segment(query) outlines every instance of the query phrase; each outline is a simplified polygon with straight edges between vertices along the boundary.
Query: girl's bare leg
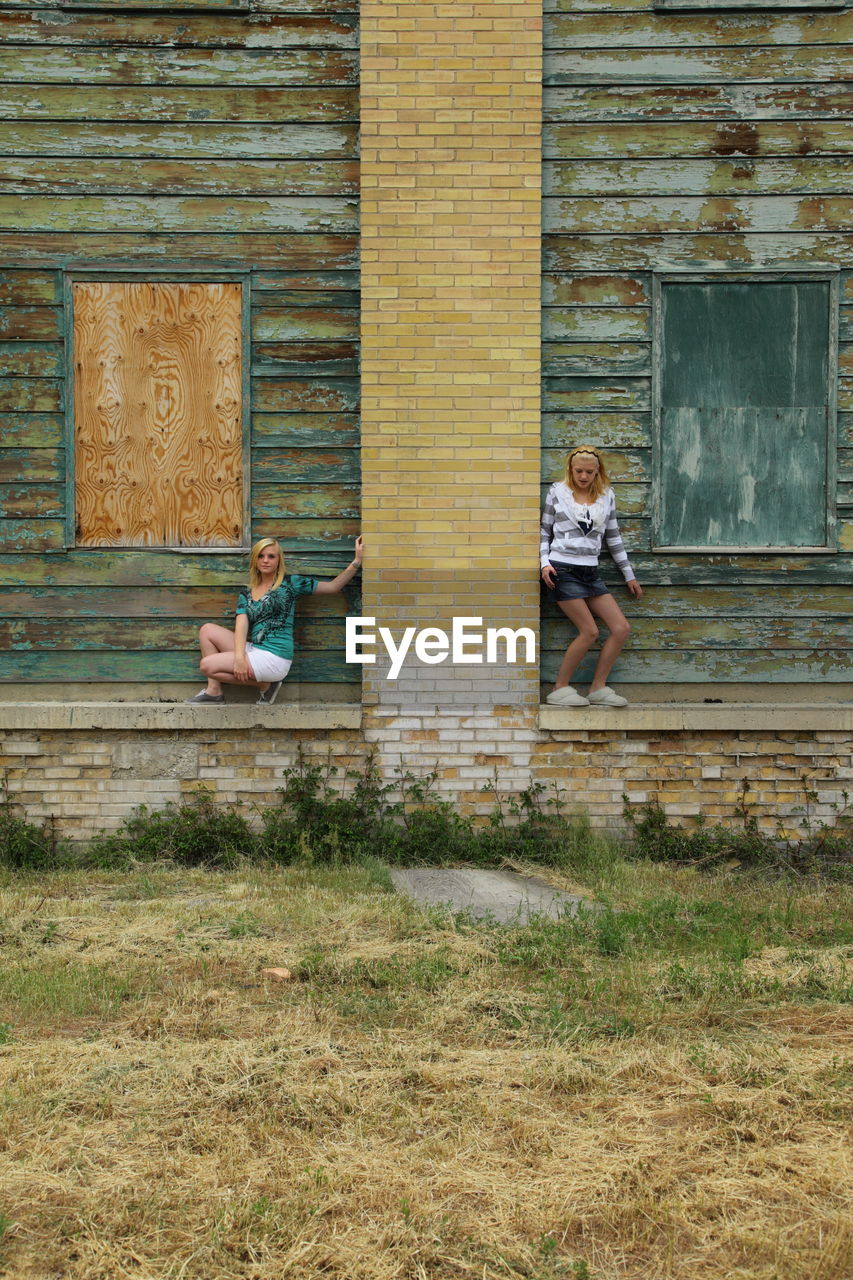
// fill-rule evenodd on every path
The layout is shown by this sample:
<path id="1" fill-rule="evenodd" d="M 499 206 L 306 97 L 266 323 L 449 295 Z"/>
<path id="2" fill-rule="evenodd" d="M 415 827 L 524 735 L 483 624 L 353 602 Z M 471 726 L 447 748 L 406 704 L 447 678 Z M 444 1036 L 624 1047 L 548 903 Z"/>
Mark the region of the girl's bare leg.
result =
<path id="1" fill-rule="evenodd" d="M 255 680 L 250 661 L 248 677 L 239 677 L 234 674 L 235 652 L 229 652 L 216 652 L 202 658 L 200 665 L 203 674 L 207 677 L 208 683 L 207 692 L 213 694 L 221 693 L 221 683 L 249 684 L 267 687 L 268 682 Z"/>
<path id="2" fill-rule="evenodd" d="M 262 690 L 269 687 L 269 681 L 256 681 L 249 662 L 249 678 L 239 678 L 234 675 L 235 638 L 234 632 L 217 624 L 207 623 L 200 628 L 199 637 L 202 656 L 200 663 L 200 669 L 207 678 L 206 693 L 215 696 L 221 695 L 221 683 L 233 683 L 254 684 Z"/>
<path id="3" fill-rule="evenodd" d="M 577 667 L 598 638 L 599 633 L 597 625 L 589 607 L 590 601 L 582 598 L 571 600 L 561 600 L 557 602 L 560 609 L 578 629 L 578 635 L 569 645 L 564 656 L 555 681 L 555 690 L 568 686 Z"/>
<path id="4" fill-rule="evenodd" d="M 630 626 L 614 597 L 609 593 L 601 596 L 589 598 L 586 602 L 593 613 L 602 620 L 609 634 L 601 649 L 589 691 L 592 692 L 605 687 L 609 674 L 625 643 L 630 632 Z"/>
<path id="5" fill-rule="evenodd" d="M 224 655 L 231 655 L 231 670 L 233 674 L 233 655 L 235 647 L 235 639 L 234 632 L 218 624 L 206 623 L 199 630 L 199 641 L 202 655 L 200 665 L 202 672 L 207 678 L 206 692 L 214 697 L 222 693 L 220 677 L 216 673 L 221 664 L 215 660 Z M 227 674 L 227 665 L 223 674 Z"/>

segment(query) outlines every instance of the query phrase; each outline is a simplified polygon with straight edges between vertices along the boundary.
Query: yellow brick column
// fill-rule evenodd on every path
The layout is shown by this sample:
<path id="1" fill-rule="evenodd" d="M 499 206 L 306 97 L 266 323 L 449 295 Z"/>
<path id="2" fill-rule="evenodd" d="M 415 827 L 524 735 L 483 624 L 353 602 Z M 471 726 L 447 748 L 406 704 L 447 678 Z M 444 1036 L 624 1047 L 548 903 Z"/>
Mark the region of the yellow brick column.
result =
<path id="1" fill-rule="evenodd" d="M 366 540 L 363 612 L 398 638 L 406 626 L 451 628 L 454 617 L 478 617 L 488 627 L 532 628 L 538 641 L 538 589 L 542 0 L 486 3 L 361 0 L 363 529 Z M 389 681 L 384 646 L 375 645 L 376 664 L 363 666 L 367 734 L 376 742 L 386 766 L 437 767 L 447 789 L 472 802 L 496 766 L 506 786 L 527 783 L 538 696 L 537 665 L 503 659 L 475 664 L 421 662 L 410 652 L 397 680 Z"/>

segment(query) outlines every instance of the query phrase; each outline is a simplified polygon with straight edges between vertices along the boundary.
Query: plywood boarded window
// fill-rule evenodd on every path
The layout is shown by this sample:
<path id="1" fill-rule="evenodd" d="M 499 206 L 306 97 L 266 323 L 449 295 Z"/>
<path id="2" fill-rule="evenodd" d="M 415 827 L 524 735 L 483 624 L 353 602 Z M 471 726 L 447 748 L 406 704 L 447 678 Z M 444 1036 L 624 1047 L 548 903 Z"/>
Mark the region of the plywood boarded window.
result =
<path id="1" fill-rule="evenodd" d="M 732 549 L 817 548 L 828 546 L 831 498 L 829 434 L 833 412 L 831 365 L 831 281 L 782 279 L 761 281 L 663 281 L 659 282 L 656 367 L 657 394 L 656 523 L 655 543 L 658 548 Z"/>
<path id="2" fill-rule="evenodd" d="M 73 284 L 73 305 L 76 544 L 95 547 L 230 546 L 242 544 L 244 523 L 241 371 L 242 287 L 239 283 L 88 281 Z"/>

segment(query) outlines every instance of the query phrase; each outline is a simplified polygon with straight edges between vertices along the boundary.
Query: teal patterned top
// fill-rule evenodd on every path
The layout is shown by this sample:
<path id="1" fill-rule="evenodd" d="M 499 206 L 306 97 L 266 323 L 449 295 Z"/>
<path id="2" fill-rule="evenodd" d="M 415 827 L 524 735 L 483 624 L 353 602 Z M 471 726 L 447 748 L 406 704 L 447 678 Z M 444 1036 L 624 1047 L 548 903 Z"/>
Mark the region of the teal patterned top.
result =
<path id="1" fill-rule="evenodd" d="M 236 610 L 237 615 L 246 614 L 249 621 L 248 641 L 282 658 L 292 659 L 294 655 L 293 628 L 296 601 L 300 596 L 313 594 L 318 584 L 317 578 L 295 575 L 286 575 L 278 589 L 267 592 L 260 600 L 254 601 L 251 595 L 251 589 L 247 586 L 240 594 Z"/>

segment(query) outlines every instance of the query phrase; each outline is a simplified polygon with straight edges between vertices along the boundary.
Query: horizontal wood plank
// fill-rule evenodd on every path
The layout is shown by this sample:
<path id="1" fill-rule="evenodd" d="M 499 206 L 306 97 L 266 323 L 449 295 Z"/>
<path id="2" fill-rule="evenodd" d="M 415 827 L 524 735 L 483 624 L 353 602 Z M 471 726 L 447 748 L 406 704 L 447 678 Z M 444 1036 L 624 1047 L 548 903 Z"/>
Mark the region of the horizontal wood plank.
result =
<path id="1" fill-rule="evenodd" d="M 315 486 L 296 484 L 269 483 L 258 480 L 253 486 L 253 518 L 256 523 L 282 520 L 287 518 L 322 519 L 348 517 L 357 519 L 360 509 L 360 487 L 356 484 L 329 482 Z M 265 536 L 262 528 L 258 536 Z"/>
<path id="2" fill-rule="evenodd" d="M 848 666 L 853 666 L 853 617 L 776 619 L 770 618 L 729 618 L 718 615 L 697 616 L 695 610 L 682 619 L 667 617 L 644 617 L 631 605 L 631 650 L 669 650 L 684 653 L 700 650 L 768 650 L 797 652 L 825 648 L 837 651 L 849 650 Z M 564 618 L 553 617 L 543 623 L 541 643 L 544 650 L 556 653 L 565 649 L 573 632 Z"/>
<path id="3" fill-rule="evenodd" d="M 310 486 L 329 484 L 357 484 L 360 474 L 358 449 L 329 450 L 320 448 L 309 449 L 259 448 L 252 449 L 251 461 L 253 482 L 268 484 Z"/>
<path id="4" fill-rule="evenodd" d="M 242 196 L 273 194 L 334 196 L 358 194 L 358 163 L 354 160 L 221 160 L 214 166 L 206 160 L 142 159 L 135 157 L 122 159 L 80 158 L 68 159 L 53 157 L 48 164 L 44 158 L 5 159 L 0 186 L 2 192 L 20 194 L 50 192 L 56 195 L 70 194 L 223 195 L 238 193 Z"/>
<path id="5" fill-rule="evenodd" d="M 592 443 L 601 448 L 606 449 L 610 448 L 651 447 L 651 415 L 647 412 L 588 412 L 565 414 L 549 412 L 542 414 L 542 443 L 544 447 L 568 451 L 577 445 L 578 441 Z"/>
<path id="6" fill-rule="evenodd" d="M 49 412 L 61 410 L 63 406 L 63 381 L 39 378 L 8 377 L 0 379 L 0 411 L 23 412 Z"/>
<path id="7" fill-rule="evenodd" d="M 270 13 L 289 12 L 313 12 L 317 11 L 331 13 L 358 13 L 358 6 L 355 0 L 250 0 L 249 7 L 258 12 Z"/>
<path id="8" fill-rule="evenodd" d="M 342 276 L 350 277 L 356 273 L 336 273 L 336 278 L 327 279 L 325 285 L 319 282 L 330 273 L 318 273 L 312 277 L 304 276 L 305 283 L 298 286 L 288 287 L 284 282 L 292 277 L 282 277 L 282 283 L 277 287 L 260 284 L 258 272 L 253 275 L 252 303 L 259 310 L 274 308 L 290 310 L 297 308 L 347 308 L 358 312 L 359 305 L 358 278 L 345 285 Z"/>
<path id="9" fill-rule="evenodd" d="M 655 0 L 655 10 L 682 12 L 689 11 L 738 9 L 743 10 L 766 9 L 768 5 L 767 0 Z M 796 10 L 840 10 L 847 7 L 847 0 L 774 0 L 774 8 L 785 11 Z"/>
<path id="10" fill-rule="evenodd" d="M 256 412 L 300 412 L 313 410 L 321 413 L 358 410 L 360 389 L 358 379 L 350 378 L 326 379 L 276 379 L 261 377 L 254 380 L 252 403 Z"/>
<path id="11" fill-rule="evenodd" d="M 829 555 L 756 553 L 720 554 L 638 553 L 632 550 L 631 562 L 643 586 L 693 585 L 729 584 L 733 581 L 748 581 L 751 588 L 801 582 L 810 587 L 821 584 L 832 585 L 850 582 L 853 571 L 853 556 L 846 554 Z M 618 584 L 621 580 L 613 570 L 605 568 L 604 579 Z"/>
<path id="12" fill-rule="evenodd" d="M 203 49 L 226 48 L 253 50 L 283 50 L 290 56 L 296 49 L 311 48 L 355 49 L 357 45 L 358 12 L 331 14 L 318 4 L 314 12 L 270 13 L 262 20 L 248 13 L 232 12 L 225 21 L 221 14 L 197 13 L 188 21 L 186 16 L 176 17 L 167 11 L 172 5 L 161 5 L 161 12 L 149 12 L 131 9 L 117 13 L 101 12 L 93 22 L 92 14 L 70 12 L 59 15 L 49 10 L 33 8 L 30 12 L 0 11 L 0 42 L 9 45 L 129 47 L 144 46 Z"/>
<path id="13" fill-rule="evenodd" d="M 137 121 L 132 114 L 102 121 L 80 122 L 73 120 L 23 121 L 12 123 L 0 120 L 0 152 L 12 156 L 55 156 L 57 150 L 78 156 L 106 158 L 150 158 L 160 163 L 163 157 L 197 161 L 236 162 L 254 159 L 265 162 L 289 163 L 355 160 L 358 150 L 357 124 L 269 123 L 261 114 L 259 123 L 229 123 L 233 110 L 229 103 L 202 97 L 195 109 L 212 118 L 201 123 L 192 119 L 192 94 L 183 107 L 175 112 L 176 124 L 171 117 L 159 124 Z M 217 110 L 228 113 L 225 121 L 217 119 Z M 239 109 L 247 109 L 241 98 Z M 121 110 L 128 104 L 121 98 Z M 41 301 L 37 297 L 23 301 Z M 94 91 L 87 89 L 87 99 Z"/>
<path id="14" fill-rule="evenodd" d="M 270 13 L 357 13 L 354 0 L 147 0 L 146 8 L 150 10 L 179 11 L 190 14 L 194 11 L 224 11 L 224 16 L 231 17 L 244 11 L 252 11 Z M 126 0 L 52 0 L 51 9 L 72 12 L 76 10 L 105 11 L 127 9 Z M 3 7 L 10 9 L 32 9 L 34 0 L 2 0 Z M 626 0 L 627 8 L 637 0 Z"/>
<path id="15" fill-rule="evenodd" d="M 546 50 L 619 49 L 629 48 L 670 50 L 688 48 L 705 50 L 768 45 L 798 49 L 812 45 L 841 45 L 853 42 L 853 12 L 794 14 L 789 12 L 777 17 L 768 5 L 760 14 L 711 12 L 693 14 L 688 21 L 675 15 L 638 13 L 590 14 L 566 12 L 547 15 L 543 31 L 543 43 Z"/>
<path id="16" fill-rule="evenodd" d="M 19 653 L 30 653 L 78 651 L 93 653 L 114 651 L 118 652 L 173 651 L 192 654 L 198 662 L 198 620 L 191 618 L 113 618 L 95 618 L 40 619 L 36 618 L 0 620 L 0 648 Z M 299 648 L 321 652 L 337 648 L 343 652 L 345 640 L 343 617 L 310 618 L 300 611 L 296 640 Z M 233 625 L 233 604 L 231 614 L 225 619 Z"/>
<path id="17" fill-rule="evenodd" d="M 694 121 L 682 122 L 650 121 L 638 126 L 636 122 L 550 123 L 543 128 L 543 154 L 546 160 L 643 158 L 742 157 L 784 157 L 797 154 L 847 156 L 853 152 L 853 141 L 846 121 L 805 121 Z"/>
<path id="18" fill-rule="evenodd" d="M 600 376 L 608 374 L 618 377 L 629 375 L 651 376 L 651 347 L 649 343 L 613 342 L 594 343 L 575 340 L 570 342 L 546 342 L 542 349 L 542 365 L 543 373 L 550 376 Z"/>
<path id="19" fill-rule="evenodd" d="M 326 340 L 357 339 L 359 334 L 359 312 L 357 308 L 326 305 L 321 307 L 316 305 L 275 309 L 267 307 L 252 306 L 252 338 L 256 341 L 271 343 Z"/>
<path id="20" fill-rule="evenodd" d="M 242 11 L 250 11 L 273 13 L 357 13 L 354 0 L 147 0 L 147 10 L 180 11 L 186 12 L 214 10 L 225 11 L 225 16 L 230 17 Z M 76 10 L 105 11 L 127 8 L 126 0 L 52 0 L 51 9 L 72 12 Z M 3 7 L 10 9 L 32 9 L 34 0 L 2 0 Z"/>
<path id="21" fill-rule="evenodd" d="M 718 232 L 692 233 L 663 232 L 652 234 L 548 234 L 543 240 L 543 256 L 546 268 L 551 272 L 624 269 L 632 273 L 644 269 L 735 269 L 753 267 L 784 270 L 796 266 L 815 268 L 822 266 L 853 265 L 853 243 L 849 234 L 735 232 L 722 230 Z"/>
<path id="22" fill-rule="evenodd" d="M 181 619 L 195 644 L 197 625 L 209 620 L 228 620 L 233 623 L 238 596 L 245 583 L 236 572 L 229 587 L 184 587 L 180 589 L 149 587 L 143 591 L 121 587 L 25 587 L 0 590 L 0 619 L 47 620 L 54 624 L 56 619 L 75 619 L 104 620 L 151 618 Z M 310 610 L 313 617 L 338 616 L 347 611 L 343 594 L 314 596 L 310 598 Z M 300 610 L 308 609 L 309 601 L 303 598 L 299 606 Z"/>
<path id="23" fill-rule="evenodd" d="M 546 162 L 543 175 L 543 193 L 550 197 L 608 196 L 613 197 L 652 196 L 691 196 L 797 194 L 815 195 L 846 193 L 850 186 L 850 159 L 789 157 L 764 159 L 742 157 L 736 160 L 662 159 L 628 161 L 624 159 L 613 161 L 598 160 Z"/>
<path id="24" fill-rule="evenodd" d="M 83 587 L 89 589 L 118 586 L 126 590 L 142 591 L 144 597 L 147 588 L 168 586 L 170 590 L 195 587 L 225 587 L 237 591 L 246 578 L 248 558 L 247 552 L 209 552 L 202 555 L 151 549 L 92 549 L 76 548 L 36 564 L 30 557 L 0 553 L 0 587 Z M 344 552 L 338 541 L 330 544 L 327 550 L 299 560 L 289 557 L 287 565 L 288 571 L 333 578 L 352 558 Z M 268 536 L 268 529 L 263 528 L 258 536 Z"/>
<path id="25" fill-rule="evenodd" d="M 64 349 L 60 344 L 17 341 L 0 341 L 0 376 L 18 375 L 28 377 L 64 377 L 65 369 Z"/>
<path id="26" fill-rule="evenodd" d="M 214 10 L 235 11 L 248 10 L 257 0 L 149 0 L 149 7 L 188 11 L 209 9 Z M 126 7 L 126 0 L 52 0 L 51 9 L 72 11 L 77 9 L 106 10 L 122 8 Z M 3 7 L 10 9 L 33 9 L 33 0 L 2 0 Z M 282 3 L 286 8 L 291 0 L 269 0 L 274 4 Z"/>
<path id="27" fill-rule="evenodd" d="M 578 307 L 544 307 L 543 312 L 543 339 L 547 341 L 651 341 L 651 308 L 595 308 L 591 306 Z"/>
<path id="28" fill-rule="evenodd" d="M 122 683 L 198 680 L 198 658 L 191 653 L 169 650 L 134 652 L 52 652 L 48 653 L 0 652 L 0 681 L 18 683 L 22 681 L 82 683 L 107 681 Z M 357 683 L 361 680 L 361 666 L 346 665 L 342 650 L 330 653 L 297 652 L 289 677 L 290 681 Z"/>
<path id="29" fill-rule="evenodd" d="M 61 447 L 64 440 L 64 419 L 60 414 L 38 413 L 5 413 L 3 420 L 3 448 L 31 448 L 40 449 Z"/>
<path id="30" fill-rule="evenodd" d="M 649 378 L 603 380 L 592 378 L 564 377 L 545 377 L 543 381 L 543 408 L 550 411 L 582 409 L 609 410 L 613 411 L 621 409 L 648 410 L 651 404 L 651 386 Z"/>
<path id="31" fill-rule="evenodd" d="M 640 11 L 653 12 L 653 0 L 543 0 L 543 10 L 544 14 L 568 12 L 593 12 L 597 13 L 613 11 L 627 12 Z"/>
<path id="32" fill-rule="evenodd" d="M 724 81 L 737 82 L 758 80 L 815 82 L 849 80 L 853 71 L 853 51 L 841 45 L 736 46 L 729 48 L 696 48 L 691 46 L 659 49 L 651 41 L 648 46 L 629 49 L 546 51 L 544 61 L 544 83 L 548 85 L 578 82 L 651 82 L 656 83 Z"/>
<path id="33" fill-rule="evenodd" d="M 61 308 L 44 306 L 12 307 L 0 307 L 0 339 L 21 339 L 29 341 L 58 341 L 63 337 Z"/>
<path id="34" fill-rule="evenodd" d="M 0 270 L 0 306 L 17 308 L 21 306 L 29 306 L 60 303 L 62 293 L 61 278 L 57 272 L 7 269 Z"/>
<path id="35" fill-rule="evenodd" d="M 782 232 L 853 231 L 853 208 L 848 197 L 828 196 L 791 197 L 777 196 L 746 196 L 730 197 L 709 195 L 705 197 L 661 197 L 654 199 L 543 199 L 543 228 L 546 233 L 611 232 L 624 235 L 654 233 L 663 234 L 752 231 L 766 233 Z M 0 197 L 0 219 L 3 204 Z"/>
<path id="36" fill-rule="evenodd" d="M 632 623 L 637 619 L 702 620 L 711 629 L 717 620 L 770 620 L 784 620 L 790 625 L 798 622 L 810 625 L 814 619 L 835 619 L 848 624 L 853 614 L 850 589 L 843 585 L 776 584 L 771 591 L 746 591 L 740 583 L 697 587 L 686 585 L 654 589 L 646 592 L 641 601 L 631 600 L 629 606 Z"/>
<path id="37" fill-rule="evenodd" d="M 357 201 L 350 197 L 190 197 L 160 196 L 156 198 L 84 196 L 0 195 L 0 232 L 17 228 L 29 231 L 56 232 L 84 229 L 88 232 L 159 231 L 228 232 L 238 225 L 248 232 L 355 232 L 358 227 Z"/>
<path id="38" fill-rule="evenodd" d="M 589 307 L 593 308 L 646 307 L 651 305 L 651 274 L 638 275 L 593 273 L 577 274 L 562 274 L 544 273 L 542 280 L 542 299 L 544 307 Z"/>
<path id="39" fill-rule="evenodd" d="M 360 437 L 358 416 L 354 414 L 334 414 L 312 413 L 277 414 L 255 413 L 252 418 L 252 440 L 254 445 L 296 448 L 333 448 L 354 447 L 358 445 Z"/>
<path id="40" fill-rule="evenodd" d="M 305 515 L 278 515 L 259 536 L 267 536 L 269 528 L 283 547 L 288 571 L 300 572 L 307 571 L 322 577 L 333 577 L 352 561 L 354 541 L 361 531 L 357 505 L 354 513 L 332 514 L 319 519 L 310 511 Z M 259 525 L 270 519 L 258 511 L 257 516 Z"/>
<path id="41" fill-rule="evenodd" d="M 846 650 L 765 651 L 695 650 L 681 654 L 668 650 L 638 652 L 625 648 L 613 671 L 611 682 L 618 686 L 619 682 L 656 683 L 757 683 L 803 682 L 846 683 L 853 677 L 853 652 Z M 548 682 L 555 679 L 561 656 L 559 652 L 542 654 L 542 678 Z M 583 660 L 575 677 L 575 682 L 584 685 L 591 680 L 595 658 L 595 653 Z"/>
<path id="42" fill-rule="evenodd" d="M 355 344 L 339 343 L 255 343 L 252 348 L 252 375 L 274 374 L 290 377 L 357 377 L 359 372 L 358 350 Z"/>
<path id="43" fill-rule="evenodd" d="M 313 155 L 311 125 L 358 122 L 358 90 L 329 87 L 308 88 L 272 86 L 263 88 L 236 84 L 230 75 L 215 84 L 170 85 L 86 84 L 83 95 L 78 84 L 49 84 L 37 81 L 26 86 L 0 81 L 0 115 L 9 120 L 102 121 L 203 121 L 299 123 L 304 131 L 302 149 L 294 148 L 290 155 Z"/>
<path id="44" fill-rule="evenodd" d="M 174 277 L 187 267 L 245 270 L 247 262 L 257 268 L 330 270 L 338 268 L 352 269 L 358 262 L 358 238 L 356 234 L 338 235 L 311 233 L 283 237 L 278 233 L 225 233 L 215 236 L 188 231 L 168 234 L 130 232 L 94 233 L 86 231 L 34 233 L 21 229 L 16 232 L 0 232 L 0 261 L 27 262 L 41 266 L 52 266 L 70 256 L 81 270 L 92 264 L 98 269 L 109 267 L 122 271 L 142 267 L 147 271 L 160 266 Z"/>
<path id="45" fill-rule="evenodd" d="M 355 84 L 358 75 L 355 55 L 340 49 L 289 49 L 285 57 L 278 49 L 215 49 L 163 46 L 153 49 L 134 47 L 68 48 L 47 45 L 0 48 L 0 77 L 5 86 L 17 83 L 66 85 L 189 86 L 244 85 L 254 87 L 313 86 L 348 104 L 351 118 L 352 91 L 339 88 L 343 84 Z"/>
<path id="46" fill-rule="evenodd" d="M 65 510 L 65 487 L 59 483 L 52 484 L 0 484 L 0 517 L 18 519 L 31 517 L 42 518 L 64 518 Z"/>
<path id="47" fill-rule="evenodd" d="M 62 550 L 64 546 L 65 532 L 65 519 L 35 518 L 31 517 L 26 519 L 0 518 L 0 551 L 5 553 L 18 552 L 29 554 Z"/>
<path id="48" fill-rule="evenodd" d="M 64 451 L 60 449 L 30 449 L 0 448 L 0 483 L 34 483 L 64 480 Z"/>
<path id="49" fill-rule="evenodd" d="M 853 108 L 853 88 L 847 83 L 826 82 L 798 84 L 784 80 L 776 83 L 629 84 L 575 84 L 563 86 L 546 86 L 543 97 L 544 121 L 613 121 L 619 123 L 679 120 L 746 122 L 751 125 L 761 121 L 778 121 L 783 128 L 786 121 L 817 121 L 837 117 L 844 120 Z"/>

